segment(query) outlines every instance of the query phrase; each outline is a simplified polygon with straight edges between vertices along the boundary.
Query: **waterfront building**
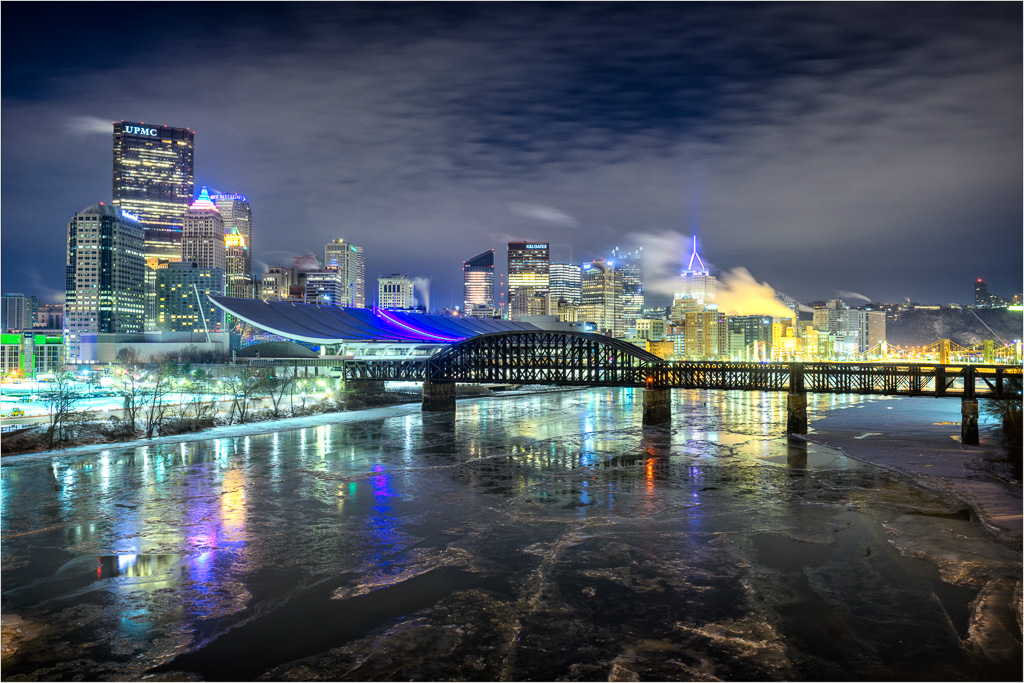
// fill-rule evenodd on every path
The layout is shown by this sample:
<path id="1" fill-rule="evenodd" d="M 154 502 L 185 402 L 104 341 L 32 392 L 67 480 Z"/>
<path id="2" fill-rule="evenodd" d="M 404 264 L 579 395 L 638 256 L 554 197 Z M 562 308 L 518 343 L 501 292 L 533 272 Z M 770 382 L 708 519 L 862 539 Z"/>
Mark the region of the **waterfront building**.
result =
<path id="1" fill-rule="evenodd" d="M 348 306 L 349 289 L 343 280 L 341 271 L 331 268 L 327 268 L 322 270 L 305 272 L 304 293 L 303 300 L 308 303 L 314 303 L 337 306 Z"/>
<path id="2" fill-rule="evenodd" d="M 509 318 L 513 320 L 522 320 L 539 316 L 546 316 L 549 308 L 548 295 L 545 291 L 538 291 L 532 287 L 525 286 L 518 288 L 516 295 L 513 299 L 509 314 Z"/>
<path id="3" fill-rule="evenodd" d="M 701 304 L 710 303 L 715 297 L 717 286 L 717 278 L 711 274 L 699 256 L 696 249 L 696 237 L 693 237 L 693 250 L 686 268 L 680 274 L 675 299 L 687 298 L 695 300 Z"/>
<path id="4" fill-rule="evenodd" d="M 494 283 L 494 250 L 490 249 L 463 262 L 464 296 L 463 309 L 465 315 L 474 317 L 489 318 L 495 316 Z"/>
<path id="5" fill-rule="evenodd" d="M 593 323 L 596 332 L 621 339 L 624 335 L 622 304 L 622 276 L 608 261 L 600 259 L 582 265 L 580 320 L 585 323 Z"/>
<path id="6" fill-rule="evenodd" d="M 205 187 L 203 187 L 200 195 L 187 211 L 183 220 L 181 261 L 194 263 L 201 269 L 218 269 L 226 271 L 226 252 L 223 220 L 217 207 L 210 199 Z"/>
<path id="7" fill-rule="evenodd" d="M 81 334 L 107 332 L 142 332 L 144 324 L 145 235 L 143 226 L 125 211 L 99 202 L 76 213 L 68 226 L 66 260 L 66 284 L 65 323 L 67 328 L 68 362 L 77 363 Z"/>
<path id="8" fill-rule="evenodd" d="M 213 305 L 208 299 L 208 295 L 223 296 L 225 292 L 225 272 L 223 268 L 204 268 L 192 261 L 171 263 L 157 271 L 157 329 L 161 331 L 180 332 L 225 332 L 225 320 L 223 310 Z"/>
<path id="9" fill-rule="evenodd" d="M 577 306 L 581 303 L 582 270 L 580 265 L 565 263 L 550 263 L 549 268 L 549 289 L 552 309 L 562 302 Z"/>
<path id="10" fill-rule="evenodd" d="M 642 255 L 642 247 L 632 252 L 615 247 L 612 252 L 612 262 L 616 270 L 622 274 L 623 284 L 623 306 L 624 328 L 629 331 L 635 328 L 637 320 L 642 317 L 645 303 L 643 280 Z"/>
<path id="11" fill-rule="evenodd" d="M 887 342 L 886 333 L 886 315 L 885 311 L 868 311 L 866 314 L 866 319 L 867 340 L 865 346 L 869 349 Z"/>
<path id="12" fill-rule="evenodd" d="M 340 279 L 342 291 L 338 305 L 361 308 L 365 308 L 365 289 L 363 249 L 339 239 L 325 244 L 324 265 L 326 269 L 335 270 L 338 274 Z"/>
<path id="13" fill-rule="evenodd" d="M 386 277 L 377 278 L 377 307 L 391 309 L 410 309 L 415 308 L 414 286 L 412 281 L 404 275 L 398 274 L 393 274 Z"/>
<path id="14" fill-rule="evenodd" d="M 220 213 L 224 228 L 226 255 L 226 286 L 229 297 L 256 298 L 252 268 L 252 210 L 245 195 L 234 193 L 220 193 L 209 196 Z"/>
<path id="15" fill-rule="evenodd" d="M 533 308 L 533 299 L 539 294 L 546 297 L 549 291 L 549 242 L 508 242 L 507 247 L 508 296 L 509 318 L 517 321 L 516 312 Z M 531 288 L 529 295 L 524 291 L 523 296 L 531 300 L 518 303 L 514 301 L 520 288 Z M 545 309 L 542 316 L 549 312 Z"/>
<path id="16" fill-rule="evenodd" d="M 2 307 L 0 311 L 2 318 L 0 322 L 0 331 L 6 332 L 10 330 L 20 331 L 34 328 L 34 308 L 38 305 L 35 297 L 27 297 L 21 293 L 5 293 L 2 298 Z"/>
<path id="17" fill-rule="evenodd" d="M 7 376 L 15 376 L 25 379 L 35 378 L 39 373 L 51 373 L 60 369 L 64 362 L 64 339 L 60 336 L 51 336 L 30 332 L 4 333 L 0 336 L 0 374 Z"/>

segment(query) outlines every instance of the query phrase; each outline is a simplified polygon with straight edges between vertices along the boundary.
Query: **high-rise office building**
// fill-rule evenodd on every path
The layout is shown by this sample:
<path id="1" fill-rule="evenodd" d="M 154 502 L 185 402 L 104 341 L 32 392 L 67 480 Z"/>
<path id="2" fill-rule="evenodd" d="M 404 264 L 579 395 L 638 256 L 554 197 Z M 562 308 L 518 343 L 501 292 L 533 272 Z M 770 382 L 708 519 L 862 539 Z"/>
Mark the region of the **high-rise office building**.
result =
<path id="1" fill-rule="evenodd" d="M 349 306 L 347 298 L 349 292 L 343 280 L 341 270 L 328 268 L 323 270 L 310 271 L 305 274 L 304 295 L 303 300 L 308 303 L 313 303 L 337 306 Z"/>
<path id="2" fill-rule="evenodd" d="M 612 262 L 616 270 L 622 274 L 623 284 L 623 308 L 624 326 L 626 330 L 634 329 L 636 325 L 636 320 L 642 317 L 645 303 L 643 278 L 642 257 L 642 247 L 632 252 L 622 250 L 617 247 L 612 250 Z"/>
<path id="3" fill-rule="evenodd" d="M 337 271 L 341 284 L 341 288 L 337 305 L 349 307 L 365 308 L 365 289 L 363 252 L 362 248 L 346 242 L 340 238 L 325 245 L 324 264 L 326 269 Z"/>
<path id="4" fill-rule="evenodd" d="M 145 231 L 145 255 L 148 269 L 145 273 L 145 325 L 147 330 L 156 329 L 155 269 L 181 259 L 181 231 L 184 214 L 193 200 L 194 180 L 194 132 L 187 128 L 148 125 L 140 122 L 113 122 L 113 151 L 112 206 L 126 211 L 141 223 Z"/>
<path id="5" fill-rule="evenodd" d="M 248 298 L 255 298 L 255 290 L 252 269 L 252 212 L 246 196 L 235 193 L 221 193 L 209 196 L 220 213 L 224 225 L 226 254 L 226 288 L 229 296 Z"/>
<path id="6" fill-rule="evenodd" d="M 217 269 L 226 270 L 226 254 L 224 224 L 219 210 L 209 197 L 204 186 L 199 197 L 190 206 L 183 219 L 181 261 L 192 262 L 202 269 Z"/>
<path id="7" fill-rule="evenodd" d="M 729 336 L 726 317 L 718 311 L 715 305 L 705 310 L 689 311 L 685 314 L 684 325 L 684 354 L 686 358 L 694 360 L 719 358 L 728 353 L 729 345 Z"/>
<path id="8" fill-rule="evenodd" d="M 675 299 L 686 298 L 694 299 L 701 304 L 710 303 L 715 297 L 717 280 L 708 270 L 697 253 L 696 246 L 696 237 L 693 237 L 693 250 L 686 269 L 681 272 L 679 278 L 679 288 L 675 293 Z"/>
<path id="9" fill-rule="evenodd" d="M 113 206 L 138 217 L 138 221 L 145 227 L 181 227 L 183 217 L 193 198 L 194 133 L 189 129 L 122 121 L 113 123 Z"/>
<path id="10" fill-rule="evenodd" d="M 550 263 L 549 268 L 549 290 L 552 309 L 557 310 L 556 305 L 560 302 L 570 305 L 579 306 L 581 299 L 581 266 L 567 263 Z"/>
<path id="11" fill-rule="evenodd" d="M 208 294 L 221 295 L 225 290 L 225 271 L 221 268 L 203 268 L 190 260 L 170 264 L 157 271 L 157 329 L 164 331 L 187 332 L 222 332 L 225 328 L 225 312 L 208 300 Z"/>
<path id="12" fill-rule="evenodd" d="M 20 331 L 31 330 L 34 326 L 34 304 L 37 300 L 33 297 L 27 297 L 21 293 L 5 293 L 2 298 L 2 322 L 0 322 L 0 331 L 5 332 L 12 330 Z"/>
<path id="13" fill-rule="evenodd" d="M 464 311 L 465 315 L 477 317 L 493 317 L 495 313 L 494 288 L 494 250 L 491 249 L 463 262 L 464 288 Z"/>
<path id="14" fill-rule="evenodd" d="M 260 293 L 261 298 L 265 300 L 276 300 L 285 299 L 289 297 L 294 278 L 294 271 L 284 266 L 269 266 L 263 275 Z"/>
<path id="15" fill-rule="evenodd" d="M 381 308 L 408 309 L 415 308 L 414 286 L 412 281 L 404 275 L 398 274 L 393 274 L 386 277 L 377 278 L 377 306 Z"/>
<path id="16" fill-rule="evenodd" d="M 508 267 L 508 302 L 510 319 L 516 319 L 515 311 L 530 308 L 530 306 L 516 305 L 515 299 L 518 288 L 527 288 L 531 290 L 529 297 L 547 296 L 549 289 L 549 242 L 509 242 L 507 259 Z M 543 314 L 548 314 L 546 309 Z"/>
<path id="17" fill-rule="evenodd" d="M 74 363 L 81 359 L 81 335 L 89 333 L 135 333 L 143 331 L 145 266 L 143 226 L 121 209 L 101 203 L 88 207 L 77 213 L 68 225 L 66 272 L 65 324 L 67 329 L 68 361 Z"/>
<path id="18" fill-rule="evenodd" d="M 579 317 L 581 322 L 593 324 L 596 332 L 621 339 L 624 335 L 622 300 L 622 274 L 616 271 L 612 264 L 605 260 L 596 260 L 582 265 L 581 301 Z"/>

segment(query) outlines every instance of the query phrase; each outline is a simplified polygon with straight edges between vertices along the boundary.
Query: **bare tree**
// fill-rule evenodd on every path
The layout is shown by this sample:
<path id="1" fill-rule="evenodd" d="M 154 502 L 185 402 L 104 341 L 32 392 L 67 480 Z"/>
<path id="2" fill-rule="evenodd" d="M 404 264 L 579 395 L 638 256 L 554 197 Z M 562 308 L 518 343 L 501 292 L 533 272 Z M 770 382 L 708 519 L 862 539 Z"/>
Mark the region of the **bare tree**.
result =
<path id="1" fill-rule="evenodd" d="M 73 374 L 64 366 L 60 366 L 54 374 L 54 380 L 45 391 L 40 393 L 47 405 L 49 416 L 49 427 L 47 433 L 47 448 L 53 448 L 55 442 L 61 442 L 67 439 L 69 425 L 74 422 L 73 415 L 75 404 L 82 398 L 82 394 L 73 379 Z"/>
<path id="2" fill-rule="evenodd" d="M 264 387 L 271 400 L 273 407 L 273 417 L 280 417 L 280 404 L 285 395 L 290 392 L 295 382 L 295 376 L 287 372 L 287 368 L 267 368 L 268 371 L 264 377 Z"/>
<path id="3" fill-rule="evenodd" d="M 238 423 L 245 423 L 249 417 L 250 402 L 262 395 L 265 390 L 265 381 L 266 373 L 254 369 L 247 365 L 225 368 L 222 375 L 223 381 L 231 397 L 232 403 L 228 423 L 233 424 L 237 415 Z"/>
<path id="4" fill-rule="evenodd" d="M 114 386 L 123 399 L 122 410 L 122 421 L 128 434 L 134 436 L 137 426 L 137 422 L 145 401 L 142 395 L 143 390 L 142 384 L 147 374 L 144 363 L 135 347 L 129 346 L 119 350 L 116 356 L 117 369 L 115 371 Z"/>
<path id="5" fill-rule="evenodd" d="M 157 364 L 147 375 L 147 383 L 143 391 L 144 402 L 146 403 L 145 424 L 146 437 L 151 438 L 155 432 L 159 430 L 164 420 L 167 410 L 165 399 L 170 392 L 171 386 L 170 380 L 173 373 L 173 366 L 169 361 L 163 360 Z"/>

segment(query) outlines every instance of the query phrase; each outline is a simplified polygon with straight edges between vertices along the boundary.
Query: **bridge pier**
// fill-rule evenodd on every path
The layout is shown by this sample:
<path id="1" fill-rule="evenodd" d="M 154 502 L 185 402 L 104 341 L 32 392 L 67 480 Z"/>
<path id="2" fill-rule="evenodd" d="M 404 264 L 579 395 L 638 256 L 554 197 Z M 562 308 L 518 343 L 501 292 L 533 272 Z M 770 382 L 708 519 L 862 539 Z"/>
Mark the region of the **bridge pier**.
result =
<path id="1" fill-rule="evenodd" d="M 437 381 L 427 380 L 423 382 L 422 395 L 422 412 L 454 412 L 456 408 L 456 400 L 455 383 L 451 381 Z"/>
<path id="2" fill-rule="evenodd" d="M 787 433 L 792 434 L 806 434 L 808 430 L 807 413 L 807 397 L 806 393 L 789 393 L 787 397 Z"/>
<path id="3" fill-rule="evenodd" d="M 961 442 L 966 445 L 979 445 L 979 440 L 978 419 L 979 421 L 978 400 L 975 398 L 971 398 L 963 397 L 961 409 L 962 418 L 961 425 Z"/>
<path id="4" fill-rule="evenodd" d="M 671 424 L 671 389 L 663 388 L 645 388 L 643 392 L 643 426 L 662 426 Z"/>

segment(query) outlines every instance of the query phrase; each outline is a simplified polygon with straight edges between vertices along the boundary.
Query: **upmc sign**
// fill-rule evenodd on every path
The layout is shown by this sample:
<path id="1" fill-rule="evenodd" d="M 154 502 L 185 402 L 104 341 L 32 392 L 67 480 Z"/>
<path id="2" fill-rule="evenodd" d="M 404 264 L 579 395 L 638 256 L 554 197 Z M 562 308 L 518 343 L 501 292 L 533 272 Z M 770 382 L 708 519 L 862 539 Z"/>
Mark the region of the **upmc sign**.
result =
<path id="1" fill-rule="evenodd" d="M 147 136 L 152 136 L 154 137 L 158 135 L 157 128 L 138 126 L 125 124 L 123 127 L 123 133 Z"/>

